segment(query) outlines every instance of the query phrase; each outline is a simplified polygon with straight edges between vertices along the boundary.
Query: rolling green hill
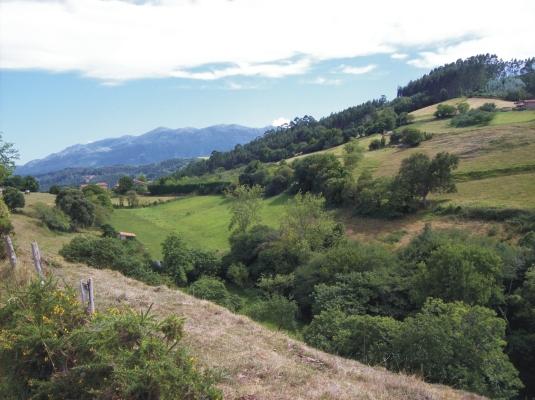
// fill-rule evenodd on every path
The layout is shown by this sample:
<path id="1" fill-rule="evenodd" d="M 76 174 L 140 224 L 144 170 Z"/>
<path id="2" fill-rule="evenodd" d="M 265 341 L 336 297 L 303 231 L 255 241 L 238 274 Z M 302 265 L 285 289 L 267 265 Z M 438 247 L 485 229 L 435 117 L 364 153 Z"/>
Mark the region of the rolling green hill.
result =
<path id="1" fill-rule="evenodd" d="M 369 143 L 381 135 L 372 135 L 357 140 L 366 149 L 364 158 L 354 172 L 356 177 L 365 169 L 372 171 L 375 176 L 391 176 L 395 174 L 402 160 L 415 152 L 423 152 L 431 156 L 443 150 L 458 155 L 461 160 L 456 175 L 458 193 L 432 195 L 431 200 L 457 205 L 528 209 L 535 209 L 535 111 L 509 111 L 499 112 L 489 126 L 462 128 L 452 128 L 447 120 L 436 120 L 433 116 L 436 104 L 414 112 L 417 121 L 412 125 L 433 134 L 432 139 L 424 142 L 416 148 L 386 148 L 374 151 L 367 151 Z M 224 252 L 228 247 L 228 225 L 230 218 L 226 200 L 222 195 L 184 197 L 162 205 L 144 208 L 115 210 L 112 217 L 112 224 L 116 229 L 135 232 L 140 240 L 155 257 L 160 257 L 160 245 L 168 234 L 174 232 L 180 233 L 190 245 Z M 422 221 L 433 222 L 441 226 L 455 226 L 455 221 L 425 213 L 393 221 L 380 221 L 364 218 L 357 218 L 342 212 L 337 215 L 346 225 L 350 235 L 354 237 L 380 240 L 393 232 L 409 232 L 404 241 L 424 226 Z M 262 222 L 271 226 L 279 226 L 289 196 L 284 195 L 264 200 Z M 476 98 L 472 99 L 458 98 L 446 102 L 453 105 L 465 100 L 473 107 L 496 100 Z M 479 231 L 495 229 L 495 224 L 483 223 L 471 223 L 466 228 Z M 331 153 L 340 158 L 343 153 L 343 144 L 317 153 Z M 241 169 L 225 171 L 225 179 L 237 181 Z M 512 102 L 498 101 L 499 107 L 510 107 Z M 295 159 L 309 156 L 309 154 L 288 159 L 289 164 Z"/>

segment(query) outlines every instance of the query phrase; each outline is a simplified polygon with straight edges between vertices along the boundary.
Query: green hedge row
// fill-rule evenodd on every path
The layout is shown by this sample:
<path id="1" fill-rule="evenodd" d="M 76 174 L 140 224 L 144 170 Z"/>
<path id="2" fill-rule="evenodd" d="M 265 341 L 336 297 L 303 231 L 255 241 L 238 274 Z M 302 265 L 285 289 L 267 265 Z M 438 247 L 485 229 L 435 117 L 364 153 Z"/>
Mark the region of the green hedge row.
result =
<path id="1" fill-rule="evenodd" d="M 231 185 L 231 182 L 219 181 L 212 182 L 193 183 L 175 184 L 153 184 L 148 186 L 148 189 L 151 195 L 175 195 L 196 193 L 201 194 L 220 194 Z"/>

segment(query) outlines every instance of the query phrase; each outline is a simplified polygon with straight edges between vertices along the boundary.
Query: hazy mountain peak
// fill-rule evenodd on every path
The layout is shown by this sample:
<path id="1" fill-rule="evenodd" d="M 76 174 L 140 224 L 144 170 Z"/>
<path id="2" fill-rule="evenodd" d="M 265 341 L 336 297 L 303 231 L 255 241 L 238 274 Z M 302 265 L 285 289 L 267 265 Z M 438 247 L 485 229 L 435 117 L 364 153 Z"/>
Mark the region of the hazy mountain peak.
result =
<path id="1" fill-rule="evenodd" d="M 77 144 L 69 146 L 59 152 L 53 153 L 41 159 L 31 161 L 22 166 L 17 167 L 16 174 L 39 174 L 68 168 L 83 167 L 99 167 L 115 165 L 143 165 L 176 158 L 192 158 L 209 155 L 213 150 L 222 151 L 230 150 L 237 144 L 244 144 L 263 134 L 267 128 L 254 128 L 233 124 L 221 124 L 203 128 L 195 128 L 189 127 L 174 129 L 163 127 L 158 127 L 140 136 L 126 135 L 115 138 L 108 138 L 84 144 Z"/>

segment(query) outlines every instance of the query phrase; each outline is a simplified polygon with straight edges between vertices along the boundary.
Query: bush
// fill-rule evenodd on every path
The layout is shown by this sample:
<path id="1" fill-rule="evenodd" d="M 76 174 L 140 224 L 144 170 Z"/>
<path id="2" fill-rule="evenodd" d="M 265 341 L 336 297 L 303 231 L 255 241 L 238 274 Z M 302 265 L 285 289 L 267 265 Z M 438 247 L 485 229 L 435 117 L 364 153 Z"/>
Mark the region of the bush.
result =
<path id="1" fill-rule="evenodd" d="M 241 306 L 241 299 L 237 296 L 230 294 L 222 281 L 219 279 L 211 277 L 202 277 L 189 287 L 189 293 L 198 298 L 208 300 L 234 311 L 238 310 Z"/>
<path id="2" fill-rule="evenodd" d="M 147 312 L 139 313 L 129 309 L 102 311 L 92 317 L 87 316 L 77 300 L 77 295 L 73 289 L 60 289 L 54 282 L 48 281 L 43 285 L 38 281 L 21 291 L 13 292 L 10 301 L 0 308 L 0 398 L 7 398 L 104 400 L 109 399 L 161 399 L 214 400 L 223 398 L 209 376 L 196 368 L 193 360 L 180 343 L 183 336 L 183 319 L 172 315 L 160 322 Z"/>
<path id="3" fill-rule="evenodd" d="M 19 189 L 12 187 L 6 187 L 2 193 L 4 201 L 10 211 L 14 211 L 18 208 L 24 208 L 25 204 L 25 200 L 24 195 Z"/>
<path id="4" fill-rule="evenodd" d="M 49 189 L 48 193 L 55 195 L 59 194 L 59 192 L 63 189 L 58 185 L 52 185 Z"/>
<path id="5" fill-rule="evenodd" d="M 419 267 L 414 288 L 416 295 L 422 304 L 428 297 L 440 298 L 446 301 L 452 301 L 459 300 L 471 305 L 476 304 L 482 305 L 497 304 L 503 297 L 501 286 L 501 278 L 503 274 L 503 263 L 496 253 L 487 247 L 462 243 L 458 244 L 442 243 L 426 257 Z"/>
<path id="6" fill-rule="evenodd" d="M 241 263 L 234 263 L 228 268 L 227 275 L 227 279 L 234 284 L 239 287 L 243 288 L 248 284 L 249 278 L 249 272 L 246 266 Z"/>
<path id="7" fill-rule="evenodd" d="M 55 207 L 50 207 L 43 203 L 39 202 L 34 205 L 35 212 L 38 219 L 51 230 L 56 231 L 63 232 L 67 232 L 71 230 L 71 222 L 68 216 L 59 209 Z"/>
<path id="8" fill-rule="evenodd" d="M 81 262 L 97 268 L 109 268 L 120 272 L 127 276 L 133 277 L 146 283 L 155 285 L 169 282 L 150 268 L 150 258 L 136 241 L 129 240 L 125 241 L 115 238 L 104 237 L 104 238 L 81 236 L 77 236 L 60 250 L 60 254 L 68 261 L 75 262 Z"/>
<path id="9" fill-rule="evenodd" d="M 479 110 L 487 112 L 495 112 L 497 108 L 495 103 L 484 103 L 483 105 L 479 107 Z"/>
<path id="10" fill-rule="evenodd" d="M 413 147 L 419 146 L 419 145 L 422 141 L 426 140 L 426 134 L 423 132 L 417 129 L 413 128 L 407 128 L 402 131 L 402 143 L 408 146 Z"/>
<path id="11" fill-rule="evenodd" d="M 505 321 L 497 317 L 492 310 L 478 306 L 469 306 L 461 302 L 447 303 L 437 299 L 429 299 L 420 312 L 400 322 L 390 318 L 361 315 L 347 315 L 338 310 L 327 310 L 316 316 L 305 332 L 305 341 L 322 349 L 344 356 L 349 356 L 363 362 L 382 365 L 394 370 L 409 373 L 417 373 L 432 382 L 447 384 L 497 399 L 509 399 L 514 397 L 522 386 L 517 372 L 504 352 Z"/>
<path id="12" fill-rule="evenodd" d="M 462 102 L 458 104 L 457 105 L 457 109 L 459 113 L 459 114 L 463 114 L 467 112 L 470 108 L 470 105 L 466 102 Z"/>
<path id="13" fill-rule="evenodd" d="M 463 127 L 477 125 L 486 125 L 493 119 L 495 115 L 493 112 L 489 112 L 480 110 L 471 110 L 466 113 L 455 116 L 450 122 L 451 125 L 455 127 Z"/>
<path id="14" fill-rule="evenodd" d="M 282 296 L 274 294 L 272 295 L 266 300 L 255 303 L 246 310 L 246 314 L 258 321 L 267 322 L 275 325 L 278 329 L 295 330 L 296 326 L 296 322 L 295 320 L 298 308 L 296 303 Z"/>
<path id="15" fill-rule="evenodd" d="M 70 217 L 75 226 L 84 227 L 89 227 L 95 222 L 95 205 L 87 198 L 84 195 L 80 190 L 74 189 L 63 189 L 57 196 L 55 202 L 57 207 Z"/>
<path id="16" fill-rule="evenodd" d="M 11 233 L 13 229 L 13 226 L 10 220 L 10 214 L 8 208 L 4 202 L 0 197 L 0 235 L 5 235 Z M 7 253 L 6 246 L 0 244 L 0 260 L 7 258 Z"/>
<path id="17" fill-rule="evenodd" d="M 323 312 L 314 318 L 311 324 L 305 329 L 304 336 L 306 342 L 323 350 L 353 358 L 370 365 L 379 365 L 392 367 L 398 363 L 396 350 L 392 344 L 399 336 L 402 324 L 391 317 L 375 317 L 367 315 L 354 315 L 348 316 L 338 310 L 331 309 Z"/>
<path id="18" fill-rule="evenodd" d="M 452 385 L 496 399 L 513 399 L 522 385 L 518 377 L 518 373 L 504 352 L 506 322 L 496 316 L 495 312 L 487 308 L 476 306 L 471 307 L 461 302 L 445 303 L 436 299 L 429 299 L 418 314 L 403 321 L 401 334 L 394 345 L 399 357 L 401 370 L 417 372 L 430 381 Z"/>
<path id="19" fill-rule="evenodd" d="M 4 201 L 0 198 L 0 235 L 9 234 L 13 229 L 13 227 L 10 220 L 10 215 L 9 210 L 7 206 Z M 6 246 L 0 246 L 2 249 Z"/>
<path id="20" fill-rule="evenodd" d="M 170 234 L 162 244 L 163 262 L 163 271 L 167 274 L 172 277 L 177 285 L 186 285 L 188 282 L 188 278 L 187 274 L 192 270 L 192 259 L 190 250 L 186 245 L 182 238 L 176 234 Z"/>
<path id="21" fill-rule="evenodd" d="M 370 151 L 378 150 L 385 147 L 385 145 L 386 145 L 384 136 L 380 139 L 375 139 L 370 142 L 369 146 L 368 146 Z"/>
<path id="22" fill-rule="evenodd" d="M 442 119 L 452 117 L 457 113 L 457 109 L 455 106 L 446 104 L 438 104 L 436 112 L 435 110 L 434 116 L 440 119 Z"/>

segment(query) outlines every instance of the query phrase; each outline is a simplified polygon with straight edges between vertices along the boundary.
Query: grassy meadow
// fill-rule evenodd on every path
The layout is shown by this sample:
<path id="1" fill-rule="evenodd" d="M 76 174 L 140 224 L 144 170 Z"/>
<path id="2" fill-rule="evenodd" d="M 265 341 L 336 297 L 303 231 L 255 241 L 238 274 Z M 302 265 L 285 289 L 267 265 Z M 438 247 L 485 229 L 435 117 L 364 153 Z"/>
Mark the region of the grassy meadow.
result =
<path id="1" fill-rule="evenodd" d="M 180 234 L 190 245 L 218 251 L 228 250 L 228 245 L 230 214 L 228 207 L 229 200 L 222 196 L 210 195 L 208 196 L 188 196 L 160 205 L 151 207 L 131 209 L 116 209 L 112 215 L 112 224 L 116 230 L 134 232 L 152 255 L 156 257 L 161 257 L 161 244 L 168 234 L 175 232 Z M 278 226 L 284 215 L 284 209 L 290 197 L 281 195 L 263 201 L 263 207 L 261 213 L 262 223 L 274 227 Z"/>

